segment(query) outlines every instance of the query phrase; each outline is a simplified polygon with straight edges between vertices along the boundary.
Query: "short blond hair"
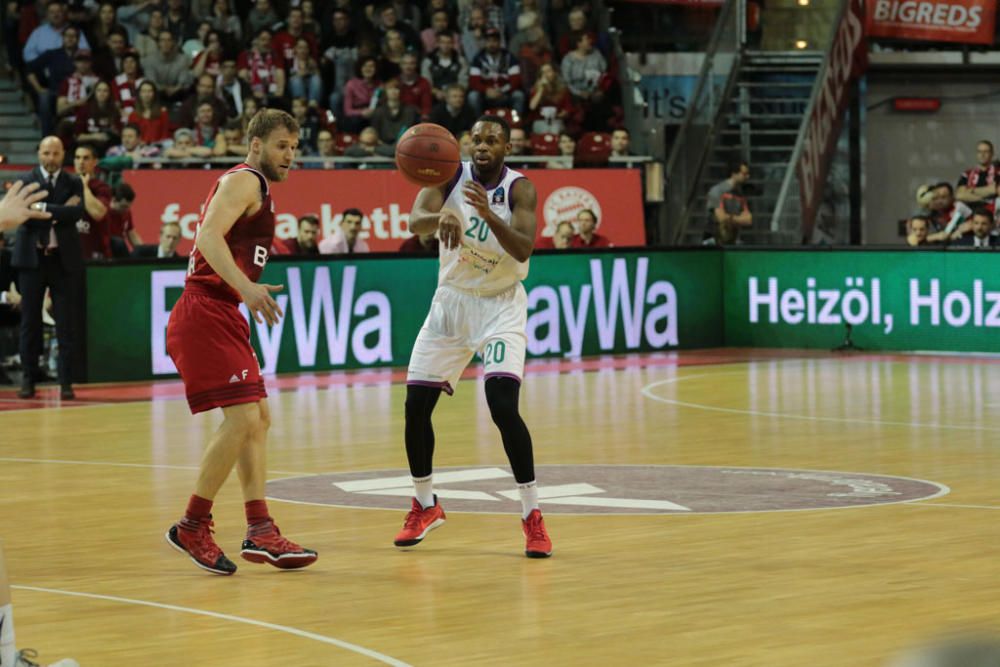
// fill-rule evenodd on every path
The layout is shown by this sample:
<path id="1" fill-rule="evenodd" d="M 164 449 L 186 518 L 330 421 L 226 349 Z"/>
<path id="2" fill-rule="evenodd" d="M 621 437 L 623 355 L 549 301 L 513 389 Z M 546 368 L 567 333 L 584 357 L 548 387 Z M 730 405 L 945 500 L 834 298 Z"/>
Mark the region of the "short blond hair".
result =
<path id="1" fill-rule="evenodd" d="M 298 135 L 301 127 L 292 115 L 284 111 L 276 109 L 264 108 L 256 113 L 249 122 L 246 134 L 248 142 L 258 136 L 263 142 L 277 127 L 283 127 L 293 134 Z"/>

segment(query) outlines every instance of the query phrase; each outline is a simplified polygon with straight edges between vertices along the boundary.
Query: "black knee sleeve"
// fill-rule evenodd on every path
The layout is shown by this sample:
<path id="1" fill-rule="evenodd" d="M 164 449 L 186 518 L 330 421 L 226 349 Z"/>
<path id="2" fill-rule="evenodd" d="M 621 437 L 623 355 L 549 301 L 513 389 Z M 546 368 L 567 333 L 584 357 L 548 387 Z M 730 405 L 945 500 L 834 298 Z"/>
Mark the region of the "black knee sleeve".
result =
<path id="1" fill-rule="evenodd" d="M 419 478 L 431 475 L 434 447 L 434 436 L 431 417 L 441 392 L 440 388 L 417 385 L 408 385 L 405 404 L 405 444 L 411 475 Z"/>
<path id="2" fill-rule="evenodd" d="M 501 433 L 502 440 L 516 480 L 519 484 L 534 481 L 533 452 L 530 434 L 519 413 L 518 407 L 520 384 L 517 380 L 507 377 L 493 377 L 486 380 L 485 391 L 492 418 Z"/>

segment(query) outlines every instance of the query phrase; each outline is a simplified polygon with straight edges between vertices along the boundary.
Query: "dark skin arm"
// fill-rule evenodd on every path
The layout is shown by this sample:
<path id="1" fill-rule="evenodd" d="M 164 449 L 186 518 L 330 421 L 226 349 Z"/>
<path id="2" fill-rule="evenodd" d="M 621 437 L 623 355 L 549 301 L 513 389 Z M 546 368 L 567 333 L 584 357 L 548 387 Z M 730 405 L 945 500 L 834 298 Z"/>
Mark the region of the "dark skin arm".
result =
<path id="1" fill-rule="evenodd" d="M 452 213 L 448 211 L 441 212 L 445 199 L 445 192 L 444 187 L 422 188 L 416 199 L 409 218 L 409 230 L 415 235 L 427 234 L 437 231 L 440 243 L 449 249 L 457 248 L 461 243 L 462 226 L 460 220 Z"/>
<path id="2" fill-rule="evenodd" d="M 481 184 L 471 181 L 466 183 L 463 189 L 466 203 L 474 207 L 479 215 L 489 226 L 496 239 L 512 258 L 519 262 L 523 262 L 530 258 L 533 251 L 537 224 L 535 212 L 537 203 L 537 195 L 534 185 L 526 179 L 517 180 L 511 190 L 512 218 L 509 226 L 490 210 L 487 193 Z"/>

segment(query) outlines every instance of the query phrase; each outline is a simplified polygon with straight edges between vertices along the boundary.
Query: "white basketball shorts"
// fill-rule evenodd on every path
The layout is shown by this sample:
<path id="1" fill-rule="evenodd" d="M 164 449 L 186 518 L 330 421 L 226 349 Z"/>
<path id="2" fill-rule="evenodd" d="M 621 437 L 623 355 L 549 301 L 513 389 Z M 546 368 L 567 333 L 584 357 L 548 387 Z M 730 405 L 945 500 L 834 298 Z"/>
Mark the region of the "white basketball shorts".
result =
<path id="1" fill-rule="evenodd" d="M 439 286 L 434 295 L 429 312 L 415 342 L 408 368 L 407 383 L 439 387 L 451 395 L 462 373 L 476 353 L 482 358 L 486 377 L 501 376 L 511 377 L 520 382 L 523 377 L 526 349 L 527 294 L 520 282 L 496 296 L 478 296 L 447 286 Z"/>

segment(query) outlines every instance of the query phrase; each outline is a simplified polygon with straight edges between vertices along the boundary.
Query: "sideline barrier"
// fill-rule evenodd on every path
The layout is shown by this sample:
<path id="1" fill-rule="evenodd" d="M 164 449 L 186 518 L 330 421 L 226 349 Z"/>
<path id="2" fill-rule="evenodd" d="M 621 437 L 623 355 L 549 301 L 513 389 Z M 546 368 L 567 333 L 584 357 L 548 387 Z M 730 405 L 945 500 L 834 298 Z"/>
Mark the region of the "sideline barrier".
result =
<path id="1" fill-rule="evenodd" d="M 721 256 L 718 252 L 539 254 L 532 258 L 530 274 L 524 284 L 529 296 L 529 356 L 574 356 L 722 345 Z M 273 328 L 251 321 L 252 340 L 264 373 L 406 365 L 413 342 L 428 311 L 437 278 L 437 258 L 364 257 L 347 259 L 342 256 L 330 261 L 269 261 L 261 281 L 286 287 L 276 298 L 286 316 Z M 88 381 L 138 380 L 175 374 L 175 369 L 165 350 L 165 332 L 170 310 L 182 292 L 186 264 L 93 264 L 87 267 L 88 311 Z"/>
<path id="2" fill-rule="evenodd" d="M 716 250 L 635 250 L 534 255 L 525 287 L 529 295 L 529 357 L 578 356 L 721 346 L 833 348 L 843 341 L 850 323 L 854 343 L 867 350 L 1000 351 L 1000 277 L 996 270 L 1000 257 L 980 252 Z M 252 340 L 265 373 L 404 365 L 428 309 L 437 278 L 437 259 L 375 256 L 309 261 L 274 260 L 268 263 L 262 281 L 286 286 L 277 298 L 286 315 L 273 329 L 251 322 Z M 181 292 L 186 264 L 179 263 L 90 265 L 87 269 L 88 309 L 88 381 L 138 380 L 175 374 L 165 350 L 165 330 L 169 312 Z"/>
<path id="3" fill-rule="evenodd" d="M 922 252 L 903 249 L 883 251 L 758 251 L 736 250 L 723 252 L 726 344 L 730 346 L 831 348 L 842 342 L 850 323 L 853 343 L 867 350 L 902 350 L 1000 352 L 1000 257 L 990 253 L 955 250 Z"/>

